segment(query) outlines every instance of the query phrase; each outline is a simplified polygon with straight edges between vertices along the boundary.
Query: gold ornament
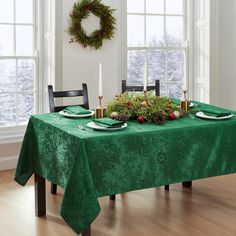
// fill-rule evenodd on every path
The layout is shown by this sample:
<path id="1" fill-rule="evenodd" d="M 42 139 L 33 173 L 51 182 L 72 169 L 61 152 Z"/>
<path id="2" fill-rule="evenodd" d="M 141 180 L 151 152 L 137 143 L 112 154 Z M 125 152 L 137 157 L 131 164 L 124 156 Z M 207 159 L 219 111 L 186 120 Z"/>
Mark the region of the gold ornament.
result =
<path id="1" fill-rule="evenodd" d="M 181 113 L 178 111 L 174 111 L 173 114 L 174 114 L 176 119 L 179 119 L 181 117 Z"/>
<path id="2" fill-rule="evenodd" d="M 112 112 L 110 116 L 110 118 L 114 119 L 118 117 L 119 116 L 118 112 Z"/>

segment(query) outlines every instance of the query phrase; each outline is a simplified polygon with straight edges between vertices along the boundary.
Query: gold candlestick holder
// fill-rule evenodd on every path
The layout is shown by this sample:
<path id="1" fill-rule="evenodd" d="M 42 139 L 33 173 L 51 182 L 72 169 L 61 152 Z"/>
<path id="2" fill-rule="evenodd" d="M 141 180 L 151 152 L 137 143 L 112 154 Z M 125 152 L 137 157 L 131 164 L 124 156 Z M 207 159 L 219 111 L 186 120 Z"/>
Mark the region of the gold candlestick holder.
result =
<path id="1" fill-rule="evenodd" d="M 147 99 L 147 90 L 142 91 L 144 92 L 144 97 L 146 101 Z"/>
<path id="2" fill-rule="evenodd" d="M 180 106 L 183 111 L 188 111 L 189 109 L 189 102 L 187 98 L 187 90 L 182 91 L 184 92 L 184 100 L 181 101 Z"/>
<path id="3" fill-rule="evenodd" d="M 142 105 L 148 106 L 148 101 L 147 94 L 147 90 L 142 91 L 144 92 L 144 102 L 143 100 Z"/>
<path id="4" fill-rule="evenodd" d="M 105 116 L 106 110 L 107 109 L 103 108 L 102 103 L 103 96 L 99 96 L 98 99 L 99 97 L 99 105 L 100 106 L 96 107 L 95 112 L 95 118 L 104 118 Z"/>

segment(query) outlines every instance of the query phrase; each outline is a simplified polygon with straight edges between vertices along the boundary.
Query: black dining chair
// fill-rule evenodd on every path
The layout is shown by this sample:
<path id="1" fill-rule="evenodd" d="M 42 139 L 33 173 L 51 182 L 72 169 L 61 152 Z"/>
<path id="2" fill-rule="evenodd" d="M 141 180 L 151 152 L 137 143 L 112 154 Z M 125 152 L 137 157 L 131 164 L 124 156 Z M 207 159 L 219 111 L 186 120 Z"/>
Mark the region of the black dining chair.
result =
<path id="1" fill-rule="evenodd" d="M 122 93 L 127 92 L 141 92 L 145 89 L 144 88 L 143 86 L 131 86 L 126 84 L 126 80 L 122 80 Z M 155 80 L 155 85 L 149 86 L 147 86 L 147 91 L 151 91 L 154 90 L 156 95 L 156 96 L 160 96 L 160 82 L 159 80 Z"/>
<path id="2" fill-rule="evenodd" d="M 49 104 L 50 113 L 51 112 L 58 112 L 62 110 L 68 106 L 56 106 L 55 103 L 55 99 L 58 98 L 78 97 L 83 97 L 83 104 L 77 104 L 79 105 L 86 109 L 89 109 L 89 102 L 87 85 L 86 83 L 82 83 L 82 89 L 80 90 L 61 91 L 54 91 L 52 85 L 48 85 Z M 51 192 L 52 194 L 56 194 L 57 192 L 57 185 L 53 183 L 51 183 Z"/>
<path id="3" fill-rule="evenodd" d="M 56 106 L 55 103 L 55 98 L 78 97 L 83 97 L 83 104 L 78 104 L 81 106 L 86 109 L 89 109 L 89 102 L 88 93 L 87 84 L 83 83 L 82 86 L 82 90 L 78 90 L 62 91 L 54 91 L 52 85 L 48 85 L 49 104 L 50 113 L 51 112 L 58 112 L 62 110 L 68 106 Z"/>

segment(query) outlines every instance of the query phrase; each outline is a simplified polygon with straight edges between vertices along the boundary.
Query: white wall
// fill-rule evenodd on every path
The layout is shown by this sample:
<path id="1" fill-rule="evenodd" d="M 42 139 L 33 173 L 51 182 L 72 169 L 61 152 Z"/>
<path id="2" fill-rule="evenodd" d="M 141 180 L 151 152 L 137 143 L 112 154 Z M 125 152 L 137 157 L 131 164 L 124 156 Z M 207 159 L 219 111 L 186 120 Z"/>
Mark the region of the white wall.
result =
<path id="1" fill-rule="evenodd" d="M 218 90 L 218 105 L 225 107 L 227 107 L 231 109 L 236 110 L 236 0 L 220 0 L 220 18 L 219 23 L 220 21 L 219 30 L 220 35 L 219 42 L 219 53 L 218 57 L 219 62 L 218 67 L 219 65 Z"/>
<path id="2" fill-rule="evenodd" d="M 101 49 L 97 50 L 88 48 L 86 49 L 82 48 L 78 43 L 69 44 L 70 38 L 67 32 L 69 20 L 69 13 L 71 12 L 74 1 L 72 0 L 63 0 L 62 12 L 63 32 L 63 63 L 62 61 L 63 69 L 63 78 L 62 85 L 64 90 L 69 89 L 81 88 L 81 83 L 85 81 L 88 85 L 90 102 L 90 107 L 93 108 L 98 105 L 98 63 L 101 62 L 103 66 L 103 76 L 104 96 L 104 100 L 107 101 L 113 98 L 118 92 L 118 87 L 121 86 L 118 79 L 119 75 L 118 65 L 119 63 L 119 55 L 120 51 L 119 46 L 120 14 L 121 4 L 121 0 L 104 0 L 103 3 L 110 6 L 114 9 L 117 9 L 114 14 L 117 20 L 116 29 L 117 27 L 115 38 L 109 41 L 104 41 L 104 45 Z"/>

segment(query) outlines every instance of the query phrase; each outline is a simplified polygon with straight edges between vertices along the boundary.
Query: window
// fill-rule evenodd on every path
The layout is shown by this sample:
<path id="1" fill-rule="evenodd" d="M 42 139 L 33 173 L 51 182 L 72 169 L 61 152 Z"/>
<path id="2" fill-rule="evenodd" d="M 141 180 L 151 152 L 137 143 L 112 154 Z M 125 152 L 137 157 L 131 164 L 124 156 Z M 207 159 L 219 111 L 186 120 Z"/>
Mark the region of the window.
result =
<path id="1" fill-rule="evenodd" d="M 0 0 L 0 127 L 18 126 L 25 125 L 28 120 L 29 116 L 37 110 L 36 104 L 37 82 L 37 56 L 35 56 L 35 51 L 37 48 L 35 17 L 36 9 L 36 0 Z"/>
<path id="2" fill-rule="evenodd" d="M 127 84 L 132 85 L 142 85 L 145 75 L 147 76 L 149 85 L 154 84 L 156 80 L 160 80 L 161 86 L 161 96 L 165 96 L 181 98 L 186 76 L 185 77 L 186 54 L 187 50 L 185 46 L 186 34 L 186 19 L 185 14 L 186 4 L 186 0 L 127 0 Z"/>

